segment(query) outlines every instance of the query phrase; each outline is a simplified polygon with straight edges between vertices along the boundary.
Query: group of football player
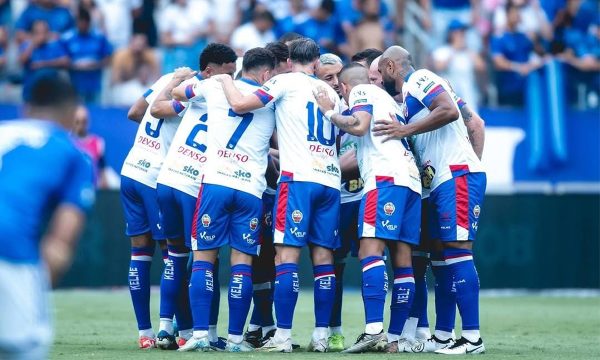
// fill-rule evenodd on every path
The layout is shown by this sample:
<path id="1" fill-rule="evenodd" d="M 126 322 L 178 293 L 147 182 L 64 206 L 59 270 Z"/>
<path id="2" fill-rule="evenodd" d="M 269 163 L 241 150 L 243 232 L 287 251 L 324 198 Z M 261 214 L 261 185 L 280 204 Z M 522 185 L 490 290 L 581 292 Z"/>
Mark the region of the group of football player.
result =
<path id="1" fill-rule="evenodd" d="M 479 331 L 479 283 L 472 252 L 487 180 L 480 161 L 483 144 L 483 121 L 454 93 L 449 83 L 427 69 L 414 70 L 409 51 L 395 45 L 382 52 L 371 48 L 357 54 L 346 65 L 335 54 L 320 54 L 319 46 L 311 39 L 300 38 L 248 50 L 236 75 L 236 53 L 226 45 L 210 43 L 199 56 L 199 71 L 182 67 L 160 78 L 131 108 L 127 117 L 139 122 L 137 134 L 122 169 L 121 195 L 131 246 L 129 286 L 139 331 L 139 347 L 188 351 L 252 351 L 291 352 L 296 346 L 292 340 L 293 315 L 300 289 L 298 266 L 302 247 L 308 246 L 313 265 L 315 327 L 307 350 L 317 352 L 435 352 L 445 354 L 483 353 L 485 349 Z M 342 331 L 343 276 L 347 254 L 358 256 L 362 270 L 362 292 L 366 327 L 355 343 L 346 348 Z M 227 295 L 229 316 L 228 338 L 219 338 L 216 329 L 220 304 L 219 249 L 226 245 L 230 247 L 230 274 Z M 163 252 L 164 267 L 160 289 L 160 328 L 155 336 L 150 319 L 150 266 L 157 242 Z M 435 277 L 435 333 L 431 335 L 427 317 L 427 288 L 425 274 L 430 263 Z M 389 329 L 384 330 L 384 307 L 388 286 L 392 286 Z M 455 338 L 454 329 L 457 306 L 462 320 L 461 338 Z M 386 261 L 392 265 L 394 281 L 388 280 Z M 252 304 L 251 320 L 244 334 L 244 328 Z"/>

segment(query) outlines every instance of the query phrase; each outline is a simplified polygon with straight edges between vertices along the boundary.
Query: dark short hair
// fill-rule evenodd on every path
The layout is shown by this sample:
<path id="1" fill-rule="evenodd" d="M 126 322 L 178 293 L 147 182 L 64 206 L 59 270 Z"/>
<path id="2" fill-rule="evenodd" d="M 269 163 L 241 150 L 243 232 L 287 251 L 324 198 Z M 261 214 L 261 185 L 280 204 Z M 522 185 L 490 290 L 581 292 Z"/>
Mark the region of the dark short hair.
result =
<path id="1" fill-rule="evenodd" d="M 232 48 L 226 45 L 218 43 L 209 43 L 206 47 L 202 52 L 199 59 L 199 67 L 201 71 L 204 71 L 210 62 L 211 63 L 221 65 L 228 63 L 233 63 L 237 61 L 237 56 Z"/>
<path id="2" fill-rule="evenodd" d="M 260 20 L 264 20 L 269 21 L 274 24 L 275 23 L 275 19 L 273 15 L 270 11 L 266 10 L 256 10 L 252 15 L 252 19 L 253 21 Z"/>
<path id="3" fill-rule="evenodd" d="M 373 61 L 378 57 L 382 55 L 383 53 L 382 51 L 374 48 L 369 48 L 358 52 L 352 56 L 351 61 L 353 62 L 357 62 L 361 61 L 366 60 L 367 65 L 370 66 Z"/>
<path id="4" fill-rule="evenodd" d="M 289 57 L 289 49 L 287 45 L 283 42 L 279 41 L 275 42 L 268 43 L 265 47 L 265 49 L 269 50 L 275 57 L 277 62 L 286 62 Z"/>
<path id="5" fill-rule="evenodd" d="M 272 52 L 264 48 L 257 47 L 249 50 L 244 54 L 242 66 L 244 71 L 249 71 L 256 70 L 262 67 L 267 67 L 271 70 L 275 68 L 276 63 L 276 59 Z"/>
<path id="6" fill-rule="evenodd" d="M 67 76 L 54 69 L 44 69 L 37 72 L 31 80 L 26 83 L 23 89 L 23 98 L 24 102 L 32 106 L 41 107 L 54 107 L 58 108 L 65 105 L 78 103 L 78 96 L 72 84 Z"/>
<path id="7" fill-rule="evenodd" d="M 304 38 L 303 36 L 295 32 L 288 32 L 284 34 L 279 38 L 279 41 L 285 44 L 285 43 L 293 41 L 299 39 Z"/>
<path id="8" fill-rule="evenodd" d="M 335 2 L 332 0 L 322 0 L 321 5 L 320 3 L 320 8 L 326 11 L 331 14 L 333 14 L 335 11 Z"/>
<path id="9" fill-rule="evenodd" d="M 77 15 L 77 20 L 80 21 L 91 22 L 91 16 L 89 11 L 84 8 L 80 8 Z"/>
<path id="10" fill-rule="evenodd" d="M 289 45 L 290 57 L 291 61 L 305 65 L 309 63 L 318 59 L 320 55 L 320 48 L 313 39 L 307 38 L 302 38 L 292 41 Z"/>

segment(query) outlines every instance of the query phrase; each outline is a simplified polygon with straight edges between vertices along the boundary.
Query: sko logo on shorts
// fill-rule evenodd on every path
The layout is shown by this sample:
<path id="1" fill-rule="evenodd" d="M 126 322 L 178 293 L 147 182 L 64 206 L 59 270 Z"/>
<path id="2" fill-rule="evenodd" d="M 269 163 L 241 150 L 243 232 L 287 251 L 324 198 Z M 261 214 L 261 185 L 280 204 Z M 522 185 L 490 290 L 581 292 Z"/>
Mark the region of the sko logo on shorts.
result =
<path id="1" fill-rule="evenodd" d="M 303 217 L 303 216 L 302 212 L 298 210 L 294 210 L 292 213 L 292 219 L 294 223 L 299 223 L 302 221 Z"/>

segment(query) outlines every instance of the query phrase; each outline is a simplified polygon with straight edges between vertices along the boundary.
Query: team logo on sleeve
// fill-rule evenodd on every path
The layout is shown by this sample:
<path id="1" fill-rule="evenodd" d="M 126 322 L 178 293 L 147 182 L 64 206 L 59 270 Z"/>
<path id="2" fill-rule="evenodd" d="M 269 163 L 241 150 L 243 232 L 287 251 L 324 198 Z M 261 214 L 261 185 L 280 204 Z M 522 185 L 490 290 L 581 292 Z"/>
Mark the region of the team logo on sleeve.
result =
<path id="1" fill-rule="evenodd" d="M 298 210 L 294 210 L 292 213 L 292 219 L 294 223 L 299 223 L 302 221 L 303 217 L 303 216 L 302 212 Z"/>
<path id="2" fill-rule="evenodd" d="M 423 170 L 421 174 L 421 178 L 422 186 L 427 189 L 430 189 L 435 173 L 435 169 L 430 165 L 428 165 L 423 168 Z"/>
<path id="3" fill-rule="evenodd" d="M 258 218 L 254 218 L 250 220 L 249 226 L 251 231 L 255 231 L 257 229 L 258 225 Z"/>
<path id="4" fill-rule="evenodd" d="M 395 211 L 395 205 L 391 202 L 387 202 L 384 206 L 384 212 L 387 216 L 391 216 Z"/>
<path id="5" fill-rule="evenodd" d="M 476 219 L 479 218 L 481 210 L 479 205 L 475 205 L 474 209 L 473 207 L 473 212 L 474 216 Z"/>
<path id="6" fill-rule="evenodd" d="M 205 215 L 202 215 L 201 219 L 203 227 L 209 227 L 211 222 L 211 217 L 207 214 L 203 214 Z"/>

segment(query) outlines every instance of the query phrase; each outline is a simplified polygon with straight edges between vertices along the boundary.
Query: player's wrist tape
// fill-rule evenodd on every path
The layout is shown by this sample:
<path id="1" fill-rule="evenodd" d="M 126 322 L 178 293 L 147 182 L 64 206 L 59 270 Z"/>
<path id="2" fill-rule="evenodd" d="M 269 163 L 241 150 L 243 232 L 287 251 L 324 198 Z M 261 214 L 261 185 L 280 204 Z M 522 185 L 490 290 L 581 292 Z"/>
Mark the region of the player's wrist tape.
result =
<path id="1" fill-rule="evenodd" d="M 335 110 L 331 109 L 331 110 L 326 111 L 324 115 L 325 118 L 329 121 L 331 121 L 331 117 L 336 113 Z"/>

